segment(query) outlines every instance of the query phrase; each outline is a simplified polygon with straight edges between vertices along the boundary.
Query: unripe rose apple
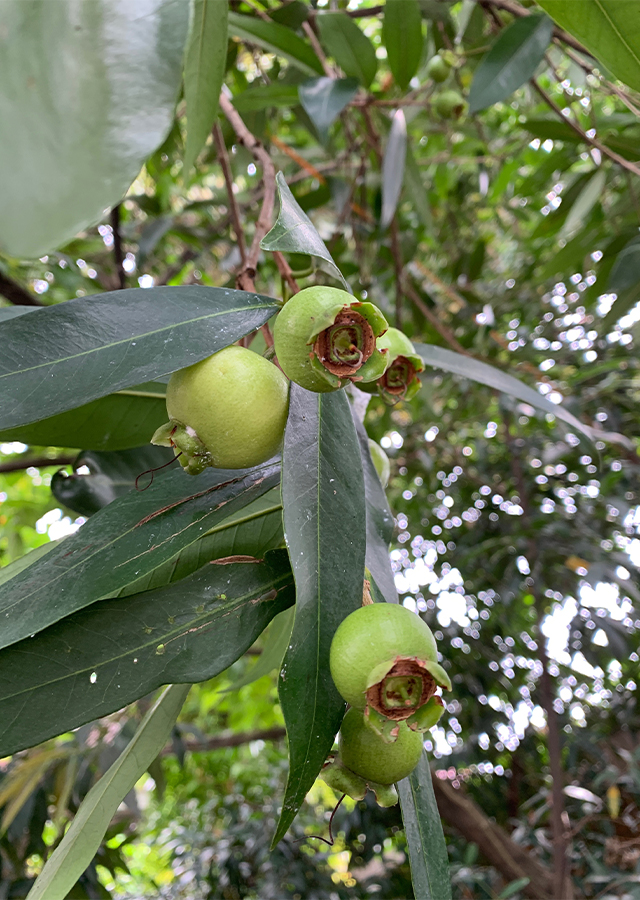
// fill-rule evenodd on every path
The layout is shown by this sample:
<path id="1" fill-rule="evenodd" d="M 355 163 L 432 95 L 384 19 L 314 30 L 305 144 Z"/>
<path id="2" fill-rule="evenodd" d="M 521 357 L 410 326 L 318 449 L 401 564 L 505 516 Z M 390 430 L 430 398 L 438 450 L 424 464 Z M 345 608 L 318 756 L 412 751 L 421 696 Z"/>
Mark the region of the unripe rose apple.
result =
<path id="1" fill-rule="evenodd" d="M 369 726 L 389 740 L 394 741 L 398 734 L 398 724 L 406 718 L 410 727 L 425 731 L 434 724 L 442 710 L 436 709 L 434 703 L 440 705 L 434 696 L 438 685 L 451 689 L 450 678 L 437 660 L 437 647 L 430 629 L 421 618 L 399 604 L 375 603 L 361 607 L 346 617 L 336 631 L 330 649 L 330 669 L 337 690 L 351 706 L 365 711 Z"/>
<path id="2" fill-rule="evenodd" d="M 429 60 L 426 69 L 426 75 L 434 81 L 434 82 L 441 83 L 445 81 L 449 75 L 451 69 L 445 60 L 439 55 L 436 55 Z"/>
<path id="3" fill-rule="evenodd" d="M 345 291 L 323 286 L 314 286 L 303 290 L 290 299 L 277 316 L 273 330 L 276 355 L 282 370 L 292 381 L 313 392 L 329 392 L 337 390 L 349 382 L 375 381 L 386 369 L 386 352 L 377 348 L 375 340 L 387 330 L 388 324 L 381 312 L 373 304 L 359 301 Z"/>
<path id="4" fill-rule="evenodd" d="M 384 785 L 390 785 L 409 775 L 420 760 L 423 747 L 423 735 L 409 729 L 405 723 L 401 723 L 397 739 L 394 743 L 387 743 L 366 725 L 361 711 L 353 708 L 346 713 L 339 734 L 339 755 L 345 767 L 368 782 L 373 782 Z"/>
<path id="5" fill-rule="evenodd" d="M 465 108 L 466 104 L 464 99 L 458 91 L 454 90 L 444 90 L 435 97 L 434 104 L 436 113 L 443 119 L 459 118 L 462 114 Z"/>
<path id="6" fill-rule="evenodd" d="M 420 356 L 416 353 L 412 343 L 404 333 L 395 328 L 389 328 L 387 332 L 378 339 L 377 345 L 380 350 L 387 351 L 388 366 L 384 373 L 376 382 L 378 391 L 386 402 L 392 404 L 398 401 L 411 399 L 418 391 L 421 385 L 419 374 L 424 370 L 425 366 Z"/>
<path id="7" fill-rule="evenodd" d="M 287 420 L 289 383 L 281 371 L 272 363 L 248 349 L 234 345 L 226 348 L 206 359 L 172 374 L 167 389 L 167 412 L 171 420 L 154 433 L 152 443 L 173 447 L 188 474 L 197 474 L 208 466 L 233 469 L 255 466 L 272 457 L 279 450 Z"/>

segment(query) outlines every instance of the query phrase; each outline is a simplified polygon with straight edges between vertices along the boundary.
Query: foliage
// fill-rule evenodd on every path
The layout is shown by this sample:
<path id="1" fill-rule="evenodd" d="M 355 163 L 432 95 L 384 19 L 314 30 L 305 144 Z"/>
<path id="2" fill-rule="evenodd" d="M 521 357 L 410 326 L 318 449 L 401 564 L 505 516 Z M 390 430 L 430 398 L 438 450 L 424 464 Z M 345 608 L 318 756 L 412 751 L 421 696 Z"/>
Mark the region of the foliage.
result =
<path id="1" fill-rule="evenodd" d="M 36 0 L 6 0 L 0 13 L 1 69 L 10 87 L 0 103 L 5 214 L 0 231 L 1 441 L 0 572 L 0 893 L 34 896 L 102 897 L 410 897 L 478 897 L 640 897 L 640 765 L 638 689 L 638 378 L 640 107 L 640 38 L 617 0 L 543 0 L 539 2 L 390 0 L 385 3 L 194 0 L 189 25 L 186 5 L 161 0 L 142 18 L 105 0 L 74 24 L 71 2 L 31 15 Z M 282 457 L 247 470 L 159 471 L 173 453 L 147 444 L 165 416 L 168 375 L 238 341 L 270 359 L 274 316 L 297 290 L 319 284 L 347 289 L 409 335 L 426 366 L 417 395 L 393 406 L 355 386 L 321 395 L 293 385 Z M 337 797 L 317 777 L 345 712 L 327 665 L 336 626 L 361 603 L 365 570 L 376 602 L 402 602 L 431 625 L 453 688 L 416 771 L 399 785 L 401 812 L 345 799 L 331 824 L 336 844 L 322 845 Z M 379 442 L 392 460 L 386 497 L 369 455 L 368 436 Z M 165 683 L 175 706 L 156 730 L 151 693 Z M 83 828 L 105 797 L 111 796 L 98 831 Z M 444 82 L 428 76 L 435 54 L 444 62 Z M 450 874 L 436 804 L 444 821 Z M 176 726 L 182 695 L 194 683 Z"/>

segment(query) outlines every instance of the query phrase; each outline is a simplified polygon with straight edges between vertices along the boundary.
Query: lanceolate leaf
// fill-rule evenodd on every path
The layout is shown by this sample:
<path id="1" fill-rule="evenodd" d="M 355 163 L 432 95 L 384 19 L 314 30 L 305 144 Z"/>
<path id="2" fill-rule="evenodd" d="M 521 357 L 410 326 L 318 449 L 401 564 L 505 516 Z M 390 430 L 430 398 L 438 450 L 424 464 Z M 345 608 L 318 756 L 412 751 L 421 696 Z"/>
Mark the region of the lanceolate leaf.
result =
<path id="1" fill-rule="evenodd" d="M 167 420 L 165 396 L 166 384 L 151 382 L 146 384 L 137 385 L 95 400 L 71 410 L 34 422 L 1 431 L 0 441 L 20 441 L 29 445 L 72 447 L 85 450 L 110 451 L 124 450 L 148 444 L 155 430 Z"/>
<path id="2" fill-rule="evenodd" d="M 412 883 L 415 896 L 425 900 L 451 900 L 451 886 L 447 850 L 433 788 L 427 754 L 423 752 L 420 762 L 412 774 L 397 784 L 410 859 Z"/>
<path id="3" fill-rule="evenodd" d="M 394 0 L 384 6 L 383 38 L 387 53 L 388 63 L 395 80 L 401 90 L 406 90 L 411 79 L 417 71 L 422 52 L 423 40 L 421 12 L 417 0 Z"/>
<path id="4" fill-rule="evenodd" d="M 327 77 L 321 77 L 308 80 L 299 85 L 298 89 L 300 102 L 317 129 L 320 136 L 324 139 L 330 126 L 338 117 L 342 111 L 353 98 L 358 91 L 358 83 L 354 78 L 338 79 Z"/>
<path id="5" fill-rule="evenodd" d="M 619 253 L 612 268 L 607 284 L 607 290 L 617 293 L 640 284 L 640 239 L 634 237 Z"/>
<path id="6" fill-rule="evenodd" d="M 227 53 L 227 26 L 228 4 L 213 0 L 194 0 L 191 32 L 185 56 L 184 87 L 187 111 L 187 135 L 184 162 L 184 169 L 188 172 L 206 141 L 215 120 L 218 108 L 218 99 L 223 80 Z"/>
<path id="7" fill-rule="evenodd" d="M 286 551 L 275 551 L 264 561 L 222 564 L 210 563 L 183 580 L 163 588 L 120 599 L 105 600 L 60 621 L 32 638 L 0 651 L 0 756 L 5 756 L 110 713 L 167 683 L 189 683 L 207 680 L 227 668 L 254 642 L 274 616 L 294 603 L 293 579 Z"/>
<path id="8" fill-rule="evenodd" d="M 469 96 L 469 112 L 474 113 L 497 102 L 503 101 L 533 76 L 549 45 L 553 31 L 553 22 L 546 15 L 533 15 L 516 19 L 513 23 L 503 30 L 476 70 Z"/>
<path id="9" fill-rule="evenodd" d="M 279 678 L 279 695 L 287 729 L 290 766 L 289 776 L 279 824 L 273 841 L 274 845 L 284 836 L 327 757 L 341 722 L 345 706 L 333 683 L 329 669 L 329 648 L 336 628 L 347 615 L 361 605 L 365 562 L 365 512 L 363 474 L 358 441 L 347 398 L 343 391 L 324 394 L 310 393 L 292 383 L 289 420 L 285 434 L 282 486 L 285 533 L 296 584 L 296 610 L 293 631 Z"/>
<path id="10" fill-rule="evenodd" d="M 343 11 L 321 13 L 316 19 L 322 42 L 346 75 L 357 79 L 364 87 L 368 88 L 376 74 L 377 66 L 377 59 L 373 45 L 354 21 Z"/>
<path id="11" fill-rule="evenodd" d="M 87 794 L 63 839 L 47 862 L 28 896 L 29 900 L 63 900 L 90 863 L 98 849 L 111 820 L 121 802 L 165 745 L 189 691 L 189 685 L 172 685 L 166 689 L 146 715 L 130 744 L 100 780 Z"/>
<path id="12" fill-rule="evenodd" d="M 635 5 L 625 0 L 538 0 L 538 4 L 554 19 L 557 24 L 575 37 L 618 78 L 636 90 L 640 90 L 640 19 L 635 13 Z"/>
<path id="13" fill-rule="evenodd" d="M 194 363 L 232 343 L 262 324 L 278 310 L 277 302 L 267 297 L 230 289 L 193 286 L 118 291 L 89 297 L 38 310 L 3 323 L 1 327 L 0 390 L 3 400 L 0 416 L 0 428 L 8 428 L 48 417 L 131 385 L 152 379 Z"/>
<path id="14" fill-rule="evenodd" d="M 398 597 L 389 557 L 389 544 L 393 535 L 394 526 L 393 517 L 387 503 L 386 497 L 371 457 L 367 435 L 363 425 L 358 419 L 352 406 L 352 411 L 360 448 L 363 466 L 366 504 L 366 566 L 383 596 L 387 602 L 398 603 Z"/>
<path id="15" fill-rule="evenodd" d="M 237 37 L 246 42 L 258 46 L 287 60 L 293 65 L 310 76 L 323 74 L 322 65 L 310 46 L 293 31 L 283 25 L 273 22 L 268 22 L 256 17 L 229 12 L 229 31 L 231 35 Z"/>
<path id="16" fill-rule="evenodd" d="M 178 551 L 197 540 L 208 529 L 278 484 L 279 464 L 267 464 L 251 470 L 207 470 L 194 479 L 179 471 L 174 471 L 157 480 L 147 491 L 140 493 L 134 491 L 116 500 L 90 518 L 78 531 L 0 588 L 0 615 L 2 623 L 0 647 L 7 646 L 34 633 L 78 610 L 111 595 L 176 555 Z"/>
<path id="17" fill-rule="evenodd" d="M 460 375 L 508 394 L 558 418 L 579 431 L 591 440 L 593 436 L 592 429 L 581 422 L 569 412 L 548 400 L 532 388 L 525 385 L 517 379 L 487 364 L 446 349 L 432 345 L 415 344 L 416 350 L 427 365 Z"/>
<path id="18" fill-rule="evenodd" d="M 52 492 L 56 499 L 70 509 L 84 516 L 91 515 L 134 487 L 139 476 L 140 487 L 146 487 L 151 479 L 151 474 L 144 474 L 149 469 L 162 466 L 176 458 L 170 449 L 149 445 L 135 450 L 107 453 L 89 451 L 79 454 L 74 463 L 71 475 L 61 468 L 54 474 L 51 481 Z"/>
<path id="19" fill-rule="evenodd" d="M 382 174 L 382 206 L 380 224 L 381 228 L 386 228 L 391 222 L 395 213 L 403 184 L 407 144 L 407 133 L 405 116 L 400 108 L 393 114 L 391 127 L 383 161 Z"/>
<path id="20" fill-rule="evenodd" d="M 259 244 L 264 250 L 307 254 L 319 258 L 324 268 L 334 277 L 340 280 L 348 290 L 348 286 L 313 224 L 294 198 L 281 172 L 277 172 L 276 181 L 280 202 L 280 209 L 276 223 Z"/>
<path id="21" fill-rule="evenodd" d="M 142 14 L 136 3 L 114 3 L 103 0 L 81 4 L 68 0 L 42 4 L 31 0 L 11 0 L 0 4 L 0 149 L 0 194 L 2 198 L 0 245 L 9 256 L 38 257 L 60 246 L 84 228 L 101 220 L 106 209 L 120 201 L 148 156 L 163 142 L 172 124 L 181 79 L 183 54 L 189 24 L 189 4 L 163 0 L 150 0 Z"/>
<path id="22" fill-rule="evenodd" d="M 275 669 L 280 668 L 291 637 L 295 613 L 295 608 L 291 607 L 276 616 L 268 630 L 261 653 L 256 664 L 250 668 L 248 672 L 229 687 L 226 692 L 236 691 L 245 686 L 254 682 L 260 678 L 271 673 Z"/>

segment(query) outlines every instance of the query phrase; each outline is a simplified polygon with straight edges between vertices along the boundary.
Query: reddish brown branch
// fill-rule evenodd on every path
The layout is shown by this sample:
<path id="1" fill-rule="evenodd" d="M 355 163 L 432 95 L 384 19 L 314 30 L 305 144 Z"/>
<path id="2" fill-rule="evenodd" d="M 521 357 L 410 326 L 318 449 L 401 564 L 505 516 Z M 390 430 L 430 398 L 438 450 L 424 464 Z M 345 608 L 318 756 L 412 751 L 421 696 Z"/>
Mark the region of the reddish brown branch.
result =
<path id="1" fill-rule="evenodd" d="M 258 740 L 269 741 L 281 740 L 287 734 L 284 727 L 279 726 L 268 729 L 222 735 L 209 738 L 205 741 L 193 740 L 184 741 L 183 745 L 188 752 L 207 752 L 219 749 L 235 747 Z M 163 750 L 163 755 L 171 755 L 176 751 L 169 745 Z"/>
<path id="2" fill-rule="evenodd" d="M 217 122 L 213 130 L 213 135 L 217 150 L 218 158 L 222 169 L 229 200 L 229 206 L 232 223 L 239 249 L 243 266 L 246 266 L 246 248 L 243 231 L 241 226 L 239 210 L 233 190 L 233 179 L 229 159 L 220 125 Z"/>
<path id="3" fill-rule="evenodd" d="M 0 473 L 5 473 L 23 470 L 31 467 L 40 468 L 65 466 L 73 463 L 77 455 L 63 455 L 51 458 L 46 456 L 30 457 L 20 457 L 0 464 Z"/>
<path id="4" fill-rule="evenodd" d="M 39 307 L 45 305 L 35 296 L 17 282 L 0 272 L 0 294 L 6 298 L 11 304 L 16 305 L 34 306 Z"/>

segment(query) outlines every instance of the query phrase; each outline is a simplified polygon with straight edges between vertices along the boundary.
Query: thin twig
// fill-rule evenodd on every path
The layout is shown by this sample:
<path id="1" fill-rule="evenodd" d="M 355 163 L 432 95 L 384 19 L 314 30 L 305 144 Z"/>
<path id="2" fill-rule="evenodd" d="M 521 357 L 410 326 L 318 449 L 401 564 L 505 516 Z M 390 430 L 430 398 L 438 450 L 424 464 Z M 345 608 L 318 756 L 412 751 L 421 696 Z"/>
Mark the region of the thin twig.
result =
<path id="1" fill-rule="evenodd" d="M 73 463 L 76 458 L 77 454 L 72 455 L 63 455 L 55 457 L 50 457 L 42 456 L 25 458 L 21 457 L 0 464 L 0 473 L 5 473 L 23 470 L 31 467 L 40 468 L 65 466 Z"/>
<path id="2" fill-rule="evenodd" d="M 5 275 L 0 270 L 0 294 L 6 298 L 12 305 L 37 306 L 35 307 L 46 306 L 38 298 L 17 282 Z"/>
<path id="3" fill-rule="evenodd" d="M 221 127 L 219 123 L 216 123 L 213 130 L 213 135 L 217 150 L 217 154 L 222 169 L 227 191 L 229 202 L 230 213 L 237 242 L 241 257 L 243 267 L 246 266 L 246 248 L 243 231 L 241 225 L 239 211 L 235 196 L 233 190 L 233 177 Z"/>
<path id="4" fill-rule="evenodd" d="M 274 260 L 281 276 L 286 282 L 293 295 L 301 290 L 296 280 L 293 275 L 291 268 L 281 252 L 275 250 L 273 253 Z"/>
<path id="5" fill-rule="evenodd" d="M 184 748 L 189 752 L 208 752 L 217 749 L 235 747 L 258 740 L 267 741 L 277 741 L 286 736 L 286 729 L 280 726 L 267 729 L 216 736 L 205 740 L 189 740 L 183 742 Z M 169 744 L 163 751 L 162 755 L 170 755 L 175 753 L 174 748 Z"/>
<path id="6" fill-rule="evenodd" d="M 616 153 L 596 139 L 588 137 L 586 133 L 579 124 L 574 121 L 563 114 L 562 110 L 537 82 L 536 79 L 531 79 L 530 83 L 537 92 L 557 116 L 579 135 L 584 142 L 590 146 L 596 149 L 613 161 L 617 163 L 622 167 L 636 175 L 640 176 L 640 168 L 633 163 Z"/>
<path id="7" fill-rule="evenodd" d="M 242 270 L 238 275 L 236 281 L 239 288 L 249 291 L 255 291 L 254 279 L 258 260 L 260 253 L 260 242 L 271 226 L 275 199 L 275 169 L 268 152 L 249 130 L 225 94 L 221 92 L 220 99 L 220 107 L 227 118 L 240 142 L 250 151 L 252 156 L 262 165 L 264 192 L 261 210 L 255 225 L 253 240 Z"/>
<path id="8" fill-rule="evenodd" d="M 118 204 L 111 209 L 110 217 L 113 239 L 113 250 L 116 269 L 116 278 L 119 289 L 125 289 L 127 285 L 126 282 L 126 273 L 123 265 L 124 259 L 120 229 L 120 219 L 121 205 Z"/>
<path id="9" fill-rule="evenodd" d="M 324 72 L 327 77 L 334 78 L 335 75 L 331 68 L 315 33 L 309 22 L 305 21 L 302 25 L 302 28 L 306 35 L 312 47 L 322 66 Z"/>

